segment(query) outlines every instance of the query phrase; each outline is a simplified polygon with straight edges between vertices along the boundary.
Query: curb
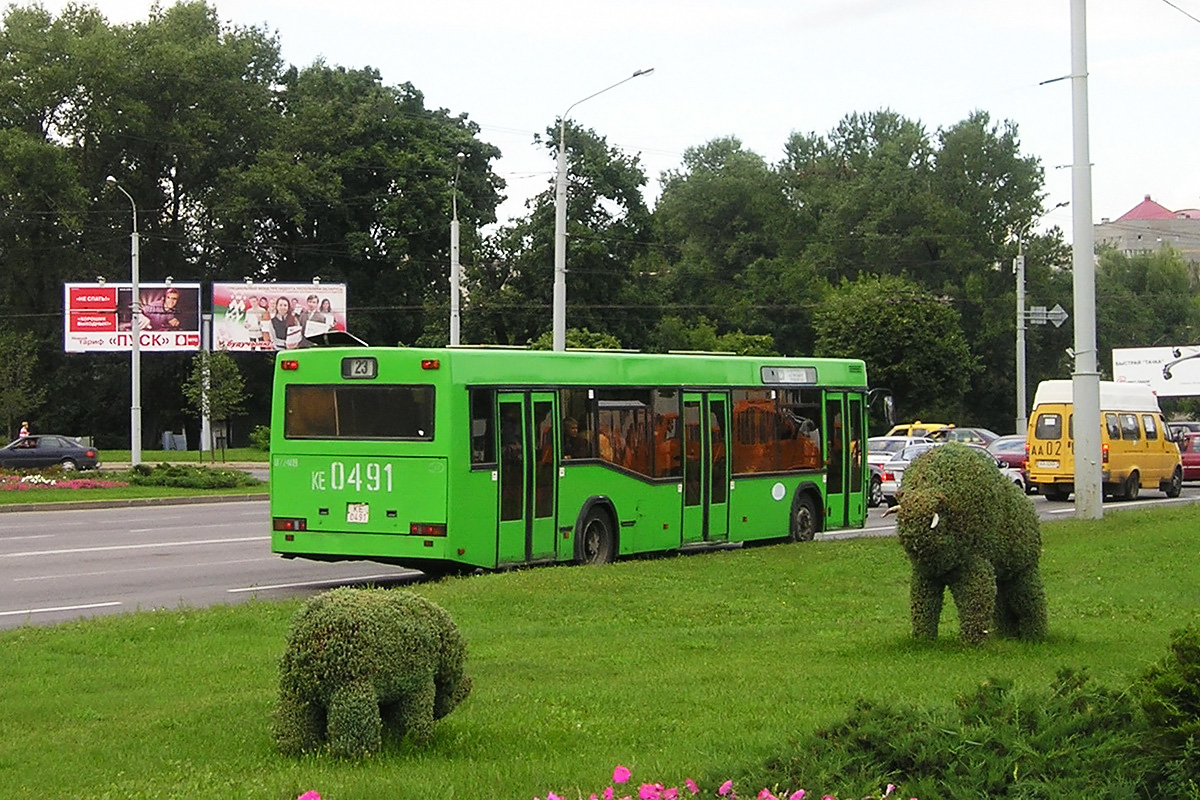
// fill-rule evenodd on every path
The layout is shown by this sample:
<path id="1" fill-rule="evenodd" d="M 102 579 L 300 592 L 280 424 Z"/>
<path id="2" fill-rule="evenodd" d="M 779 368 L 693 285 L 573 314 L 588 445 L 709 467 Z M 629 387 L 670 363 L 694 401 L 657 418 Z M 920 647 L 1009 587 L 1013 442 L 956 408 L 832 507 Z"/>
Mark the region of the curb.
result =
<path id="1" fill-rule="evenodd" d="M 0 514 L 6 513 L 44 511 L 77 510 L 147 506 L 172 505 L 209 504 L 223 502 L 252 501 L 269 500 L 269 493 L 259 494 L 190 496 L 149 498 L 137 498 L 118 500 L 90 500 L 0 505 Z"/>

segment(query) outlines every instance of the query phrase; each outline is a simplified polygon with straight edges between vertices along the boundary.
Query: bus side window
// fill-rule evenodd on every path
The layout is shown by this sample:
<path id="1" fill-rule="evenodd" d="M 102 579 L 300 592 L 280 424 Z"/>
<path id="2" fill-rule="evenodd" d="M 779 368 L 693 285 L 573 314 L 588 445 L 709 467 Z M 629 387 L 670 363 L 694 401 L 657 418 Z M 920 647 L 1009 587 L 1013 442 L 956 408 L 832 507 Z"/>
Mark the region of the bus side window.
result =
<path id="1" fill-rule="evenodd" d="M 1145 432 L 1145 438 L 1149 441 L 1154 441 L 1158 439 L 1157 425 L 1154 415 L 1146 414 L 1142 416 L 1143 425 Z"/>
<path id="2" fill-rule="evenodd" d="M 495 392 L 491 390 L 471 390 L 469 399 L 471 420 L 471 465 L 496 464 L 495 449 Z"/>
<path id="3" fill-rule="evenodd" d="M 654 476 L 659 477 L 682 477 L 682 453 L 679 420 L 680 411 L 678 392 L 670 389 L 655 389 L 653 393 L 655 454 L 654 463 Z"/>
<path id="4" fill-rule="evenodd" d="M 1105 422 L 1109 439 L 1115 441 L 1121 439 L 1121 432 L 1116 413 L 1107 413 L 1105 416 Z"/>
<path id="5" fill-rule="evenodd" d="M 1121 418 L 1121 424 L 1122 438 L 1131 441 L 1138 441 L 1140 438 L 1140 430 L 1136 415 L 1131 413 L 1120 414 Z"/>

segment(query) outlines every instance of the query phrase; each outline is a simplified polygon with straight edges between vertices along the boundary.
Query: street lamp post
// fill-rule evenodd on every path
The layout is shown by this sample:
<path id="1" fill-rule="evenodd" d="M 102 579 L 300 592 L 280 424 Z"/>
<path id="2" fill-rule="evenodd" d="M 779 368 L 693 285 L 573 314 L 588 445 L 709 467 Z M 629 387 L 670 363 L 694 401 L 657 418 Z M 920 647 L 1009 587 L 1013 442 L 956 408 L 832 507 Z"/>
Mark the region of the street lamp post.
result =
<path id="1" fill-rule="evenodd" d="M 565 146 L 565 123 L 572 109 L 581 103 L 610 90 L 634 78 L 652 73 L 654 68 L 636 70 L 632 75 L 584 98 L 570 105 L 560 118 L 560 125 L 557 158 L 555 205 L 556 216 L 555 221 L 554 277 L 553 292 L 553 320 L 552 325 L 553 351 L 565 351 L 566 305 L 566 224 L 567 202 L 567 156 Z"/>
<path id="2" fill-rule="evenodd" d="M 457 185 L 461 167 L 466 157 L 463 152 L 459 152 L 456 157 L 457 161 L 454 179 L 452 186 L 452 217 L 450 229 L 450 330 L 449 345 L 456 346 L 460 344 L 460 288 L 461 278 L 460 255 L 460 230 L 457 212 Z"/>
<path id="3" fill-rule="evenodd" d="M 140 335 L 139 324 L 140 308 L 139 261 L 139 236 L 137 224 L 137 207 L 133 197 L 120 184 L 115 177 L 110 175 L 105 181 L 116 188 L 129 199 L 132 209 L 131 258 L 131 406 L 130 415 L 131 437 L 131 464 L 135 466 L 141 463 L 141 438 Z"/>
<path id="4" fill-rule="evenodd" d="M 1025 260 L 1023 247 L 1024 239 L 1032 225 L 1032 220 L 1017 236 L 1018 253 L 1013 262 L 1013 268 L 1016 278 L 1016 404 L 1015 433 L 1025 435 L 1028 426 L 1027 409 L 1026 346 L 1025 338 L 1027 317 L 1025 303 Z M 1063 201 L 1054 206 L 1051 211 L 1068 206 L 1070 201 Z"/>

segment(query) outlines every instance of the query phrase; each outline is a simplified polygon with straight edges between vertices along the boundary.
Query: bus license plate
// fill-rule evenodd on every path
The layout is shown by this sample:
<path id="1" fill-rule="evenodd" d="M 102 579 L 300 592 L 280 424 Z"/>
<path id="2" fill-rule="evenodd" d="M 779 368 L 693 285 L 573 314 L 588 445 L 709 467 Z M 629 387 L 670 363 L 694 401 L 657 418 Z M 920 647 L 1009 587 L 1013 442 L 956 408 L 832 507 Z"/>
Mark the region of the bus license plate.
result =
<path id="1" fill-rule="evenodd" d="M 369 504 L 365 503 L 349 503 L 347 506 L 347 523 L 369 523 Z"/>
<path id="2" fill-rule="evenodd" d="M 1038 460 L 1037 463 L 1037 467 L 1043 469 L 1055 469 L 1059 467 L 1059 462 L 1050 460 Z"/>

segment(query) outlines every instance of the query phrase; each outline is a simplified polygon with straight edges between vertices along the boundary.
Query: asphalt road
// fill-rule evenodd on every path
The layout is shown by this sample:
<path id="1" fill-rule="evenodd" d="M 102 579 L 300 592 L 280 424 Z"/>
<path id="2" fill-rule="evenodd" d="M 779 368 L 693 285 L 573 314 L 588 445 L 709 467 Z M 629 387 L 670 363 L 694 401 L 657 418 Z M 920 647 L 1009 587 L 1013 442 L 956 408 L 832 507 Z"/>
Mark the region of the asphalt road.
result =
<path id="1" fill-rule="evenodd" d="M 310 595 L 340 585 L 410 583 L 421 578 L 421 573 L 367 562 L 326 563 L 284 559 L 270 553 L 266 500 L 240 500 L 198 505 L 166 505 L 0 513 L 0 629 L 49 624 L 96 615 L 241 602 L 252 597 L 275 598 Z M 1156 492 L 1145 492 L 1138 502 L 1105 502 L 1105 514 L 1157 505 L 1200 502 L 1200 486 L 1189 484 L 1178 500 L 1167 500 Z M 822 539 L 894 535 L 895 516 L 882 517 L 883 508 L 872 510 L 865 529 L 818 535 Z M 1037 496 L 1031 499 L 1043 520 L 1073 516 L 1073 503 L 1052 503 Z"/>
<path id="2" fill-rule="evenodd" d="M 413 582 L 421 573 L 368 562 L 324 563 L 284 559 L 270 552 L 267 501 L 260 500 L 191 505 L 163 505 L 81 510 L 30 511 L 0 514 L 0 628 L 48 624 L 95 615 L 125 613 L 137 610 L 205 606 L 243 601 L 252 597 L 275 598 L 311 594 L 340 585 L 369 583 L 388 584 Z"/>

